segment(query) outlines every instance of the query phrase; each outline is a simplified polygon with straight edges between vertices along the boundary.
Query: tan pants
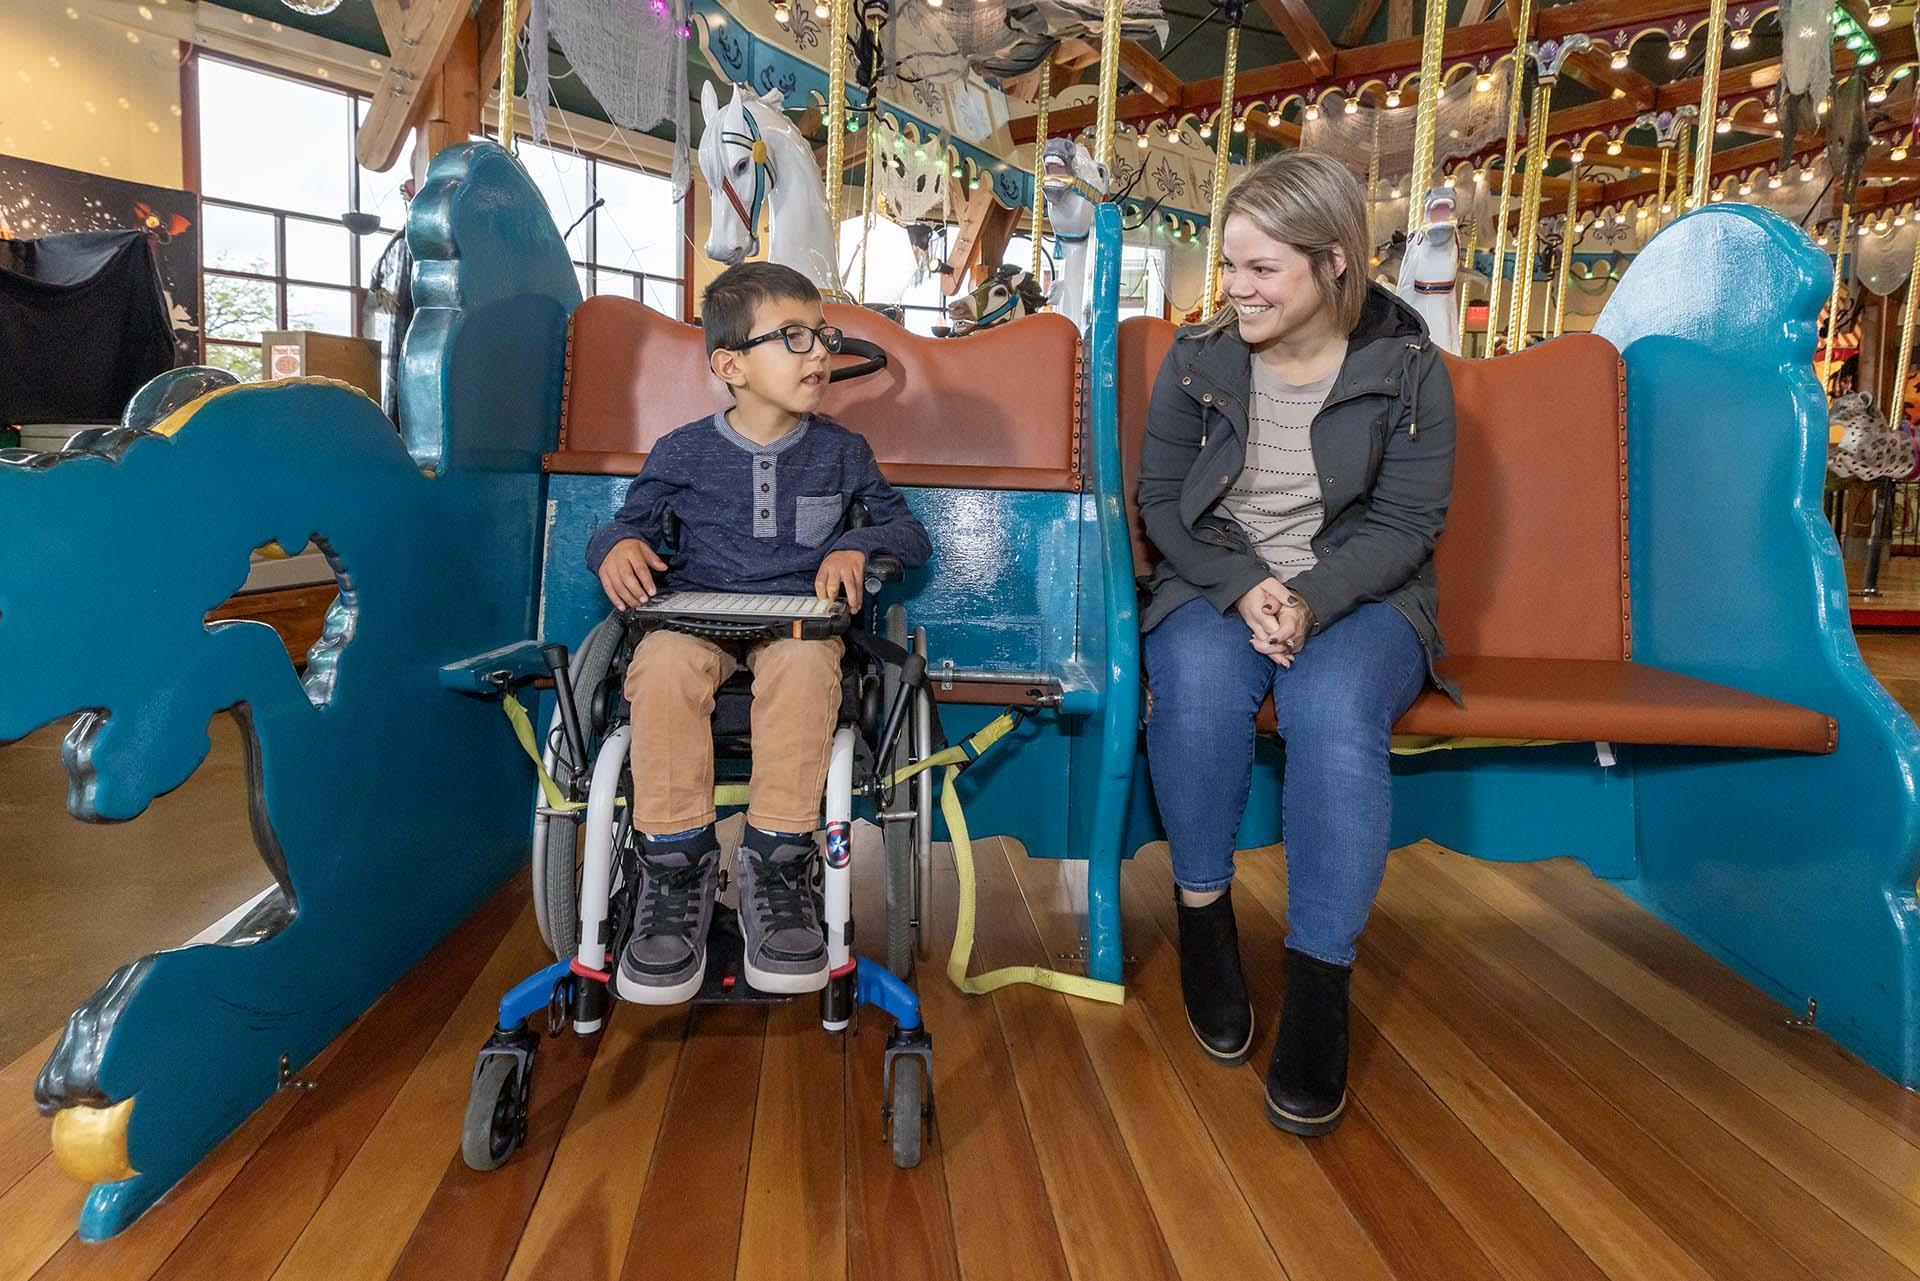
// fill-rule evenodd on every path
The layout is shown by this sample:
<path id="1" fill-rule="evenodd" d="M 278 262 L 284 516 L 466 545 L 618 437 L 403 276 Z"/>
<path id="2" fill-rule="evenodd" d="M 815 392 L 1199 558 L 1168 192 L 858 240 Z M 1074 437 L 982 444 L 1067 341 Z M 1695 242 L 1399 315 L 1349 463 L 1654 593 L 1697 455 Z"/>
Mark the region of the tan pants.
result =
<path id="1" fill-rule="evenodd" d="M 631 766 L 634 780 L 634 825 L 647 835 L 662 835 L 690 830 L 715 822 L 712 717 L 717 689 L 743 665 L 736 649 L 671 630 L 649 632 L 637 648 L 626 675 L 625 694 L 632 708 Z M 812 832 L 819 822 L 832 741 L 841 703 L 841 640 L 780 639 L 758 642 L 745 652 L 744 666 L 753 673 L 752 736 L 753 760 L 748 821 L 765 832 Z"/>

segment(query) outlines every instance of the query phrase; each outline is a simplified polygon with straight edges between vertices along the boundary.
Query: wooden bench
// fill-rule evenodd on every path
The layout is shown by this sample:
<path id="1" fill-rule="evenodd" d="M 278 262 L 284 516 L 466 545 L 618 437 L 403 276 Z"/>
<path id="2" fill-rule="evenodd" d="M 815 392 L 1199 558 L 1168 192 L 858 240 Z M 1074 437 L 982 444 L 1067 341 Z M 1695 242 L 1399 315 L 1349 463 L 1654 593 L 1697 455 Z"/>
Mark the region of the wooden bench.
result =
<path id="1" fill-rule="evenodd" d="M 1633 661 L 1625 388 L 1620 356 L 1602 337 L 1575 335 L 1496 361 L 1448 359 L 1459 418 L 1453 501 L 1436 552 L 1441 632 L 1451 651 L 1437 666 L 1463 689 L 1464 708 L 1429 688 L 1395 727 L 1396 734 L 1453 739 L 1663 744 L 1829 753 L 1836 746 L 1836 723 L 1827 715 Z M 1119 325 L 1119 413 L 1126 496 L 1137 571 L 1144 575 L 1157 560 L 1136 511 L 1137 472 L 1152 384 L 1176 331 L 1167 321 L 1136 317 Z M 1259 716 L 1263 731 L 1275 728 L 1270 699 Z"/>

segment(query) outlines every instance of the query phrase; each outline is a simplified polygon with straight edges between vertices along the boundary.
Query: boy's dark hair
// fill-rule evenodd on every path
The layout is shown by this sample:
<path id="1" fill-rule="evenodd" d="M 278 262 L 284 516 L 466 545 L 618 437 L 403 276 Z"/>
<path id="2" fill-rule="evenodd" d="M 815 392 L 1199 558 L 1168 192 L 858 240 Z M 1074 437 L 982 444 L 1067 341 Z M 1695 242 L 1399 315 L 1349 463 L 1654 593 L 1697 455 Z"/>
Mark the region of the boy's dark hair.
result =
<path id="1" fill-rule="evenodd" d="M 701 317 L 709 356 L 718 349 L 735 347 L 754 336 L 751 331 L 756 307 L 763 301 L 786 300 L 814 303 L 821 301 L 820 291 L 813 281 L 792 267 L 769 262 L 750 262 L 728 268 L 707 286 L 702 298 Z"/>

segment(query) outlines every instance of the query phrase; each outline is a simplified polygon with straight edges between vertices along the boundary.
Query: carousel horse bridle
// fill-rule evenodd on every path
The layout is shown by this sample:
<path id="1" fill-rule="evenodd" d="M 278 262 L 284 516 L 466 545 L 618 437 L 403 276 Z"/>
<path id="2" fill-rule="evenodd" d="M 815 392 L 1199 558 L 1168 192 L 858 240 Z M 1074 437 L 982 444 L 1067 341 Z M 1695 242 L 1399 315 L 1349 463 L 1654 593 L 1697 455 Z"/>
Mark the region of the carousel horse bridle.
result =
<path id="1" fill-rule="evenodd" d="M 976 328 L 984 328 L 997 323 L 1020 303 L 1019 292 L 1009 283 L 1009 297 L 1002 303 L 988 312 L 978 315 L 974 323 Z M 998 281 L 991 279 L 972 292 L 972 299 L 976 312 L 983 306 L 987 296 Z"/>
<path id="2" fill-rule="evenodd" d="M 1065 188 L 1096 206 L 1107 201 L 1107 196 L 1095 188 L 1086 180 L 1077 176 L 1053 176 L 1042 177 L 1042 186 L 1051 189 Z M 1057 242 L 1078 243 L 1087 240 L 1090 232 L 1075 234 L 1063 233 L 1055 229 L 1052 234 Z"/>
<path id="3" fill-rule="evenodd" d="M 742 221 L 748 237 L 745 257 L 751 257 L 759 252 L 758 229 L 759 215 L 767 195 L 773 188 L 776 178 L 767 145 L 749 108 L 743 102 L 741 112 L 747 132 L 721 131 L 721 142 L 723 146 L 729 143 L 740 145 L 746 149 L 753 162 L 754 184 L 751 203 L 744 203 L 732 183 L 723 160 L 720 188 Z"/>

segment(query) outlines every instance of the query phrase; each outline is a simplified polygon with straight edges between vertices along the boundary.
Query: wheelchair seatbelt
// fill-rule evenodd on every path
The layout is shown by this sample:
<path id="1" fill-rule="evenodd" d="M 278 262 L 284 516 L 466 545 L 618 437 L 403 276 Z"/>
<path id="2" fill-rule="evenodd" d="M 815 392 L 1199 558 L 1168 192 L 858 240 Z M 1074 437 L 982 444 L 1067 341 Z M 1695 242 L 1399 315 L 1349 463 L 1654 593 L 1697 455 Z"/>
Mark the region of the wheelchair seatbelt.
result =
<path id="1" fill-rule="evenodd" d="M 523 705 L 511 691 L 502 691 L 502 709 L 509 721 L 516 739 L 534 764 L 539 785 L 549 809 L 562 812 L 575 812 L 586 809 L 586 802 L 568 800 L 546 767 L 537 745 L 529 715 Z M 583 770 L 591 767 L 591 761 L 582 765 Z"/>
<path id="2" fill-rule="evenodd" d="M 1115 1004 L 1124 1003 L 1124 986 L 1036 966 L 1009 966 L 972 977 L 967 974 L 976 931 L 976 878 L 971 840 L 955 784 L 961 773 L 1017 725 L 1025 713 L 1010 708 L 967 739 L 893 774 L 887 783 L 893 787 L 926 770 L 943 766 L 940 806 L 948 825 L 958 880 L 959 900 L 954 941 L 945 971 L 949 980 L 962 994 L 983 995 L 1011 985 L 1024 983 L 1064 994 Z"/>

